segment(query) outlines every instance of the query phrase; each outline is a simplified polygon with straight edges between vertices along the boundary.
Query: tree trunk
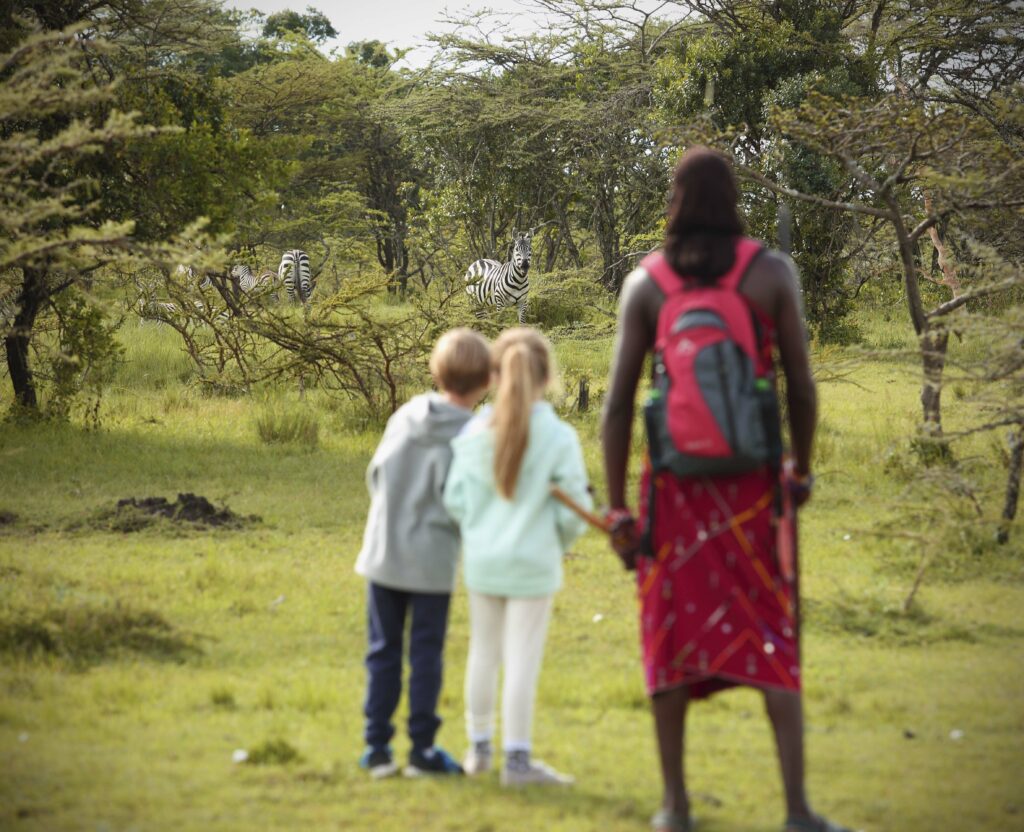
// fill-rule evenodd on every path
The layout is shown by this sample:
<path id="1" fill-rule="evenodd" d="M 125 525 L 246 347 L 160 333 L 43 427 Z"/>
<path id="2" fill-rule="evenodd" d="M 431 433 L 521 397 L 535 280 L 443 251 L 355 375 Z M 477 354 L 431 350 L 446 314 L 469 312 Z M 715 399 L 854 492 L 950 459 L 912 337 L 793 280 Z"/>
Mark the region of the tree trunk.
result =
<path id="1" fill-rule="evenodd" d="M 589 379 L 586 377 L 581 377 L 579 381 L 577 407 L 579 413 L 586 413 L 589 409 Z"/>
<path id="2" fill-rule="evenodd" d="M 998 544 L 1005 544 L 1009 539 L 1010 526 L 1016 515 L 1019 498 L 1022 470 L 1024 466 L 1024 425 L 1018 425 L 1010 434 L 1009 439 L 1010 455 L 1007 485 L 1001 523 L 997 535 Z"/>
<path id="3" fill-rule="evenodd" d="M 927 438 L 941 440 L 943 433 L 942 428 L 941 397 L 949 334 L 944 325 L 929 323 L 920 337 L 920 345 L 923 374 L 923 383 L 921 393 L 921 400 L 923 411 L 923 433 Z"/>
<path id="4" fill-rule="evenodd" d="M 941 395 L 948 340 L 948 331 L 944 324 L 930 321 L 925 313 L 918 278 L 918 267 L 915 261 L 915 246 L 903 221 L 898 202 L 894 200 L 889 206 L 892 211 L 891 220 L 898 242 L 908 308 L 915 331 L 918 335 L 923 374 L 921 397 L 923 421 L 922 432 L 924 438 L 936 444 L 930 449 L 936 452 L 936 458 L 948 456 L 948 448 L 943 441 L 941 410 Z"/>
<path id="5" fill-rule="evenodd" d="M 9 372 L 16 403 L 27 410 L 38 411 L 38 399 L 33 376 L 29 363 L 29 349 L 32 332 L 36 318 L 46 298 L 45 282 L 46 272 L 40 268 L 26 267 L 23 271 L 22 289 L 17 301 L 18 311 L 13 320 L 12 326 L 4 341 Z"/>

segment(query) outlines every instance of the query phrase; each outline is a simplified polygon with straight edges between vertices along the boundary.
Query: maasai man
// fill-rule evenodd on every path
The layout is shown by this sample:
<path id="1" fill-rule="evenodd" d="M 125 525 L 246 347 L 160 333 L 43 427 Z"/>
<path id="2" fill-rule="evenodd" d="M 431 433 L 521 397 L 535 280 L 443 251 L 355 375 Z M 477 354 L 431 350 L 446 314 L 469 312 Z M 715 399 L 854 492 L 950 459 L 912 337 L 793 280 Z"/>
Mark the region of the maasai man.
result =
<path id="1" fill-rule="evenodd" d="M 664 791 L 662 807 L 651 822 L 659 832 L 690 832 L 691 822 L 683 772 L 684 725 L 688 702 L 740 684 L 762 689 L 775 736 L 785 790 L 787 817 L 784 832 L 840 832 L 841 828 L 813 813 L 805 796 L 802 702 L 794 585 L 785 579 L 778 564 L 773 514 L 779 498 L 779 467 L 770 464 L 741 474 L 684 477 L 646 465 L 641 482 L 639 522 L 635 523 L 626 506 L 625 483 L 636 390 L 646 356 L 655 346 L 659 315 L 666 296 L 656 277 L 641 266 L 628 275 L 622 291 L 616 344 L 602 431 L 614 547 L 626 566 L 637 570 L 644 668 L 654 717 Z M 798 279 L 791 259 L 742 237 L 735 178 L 727 159 L 705 148 L 690 149 L 676 167 L 663 252 L 670 278 L 707 286 L 719 281 L 739 291 L 754 317 L 759 361 L 770 366 L 775 345 L 785 376 L 795 474 L 785 483 L 796 505 L 809 499 L 811 452 L 816 420 L 816 391 L 809 366 Z M 642 551 L 640 530 L 650 518 L 643 541 L 648 551 Z"/>

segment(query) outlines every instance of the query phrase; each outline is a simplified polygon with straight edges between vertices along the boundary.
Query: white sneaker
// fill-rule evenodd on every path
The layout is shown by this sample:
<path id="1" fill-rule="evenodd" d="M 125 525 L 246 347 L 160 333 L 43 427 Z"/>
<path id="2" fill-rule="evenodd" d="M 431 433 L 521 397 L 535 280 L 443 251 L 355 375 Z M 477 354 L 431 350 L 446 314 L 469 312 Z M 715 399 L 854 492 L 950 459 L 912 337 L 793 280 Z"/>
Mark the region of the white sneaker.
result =
<path id="1" fill-rule="evenodd" d="M 463 763 L 463 767 L 466 774 L 470 776 L 484 774 L 490 771 L 492 766 L 492 752 L 490 742 L 479 742 L 474 744 L 467 753 Z"/>
<path id="2" fill-rule="evenodd" d="M 530 760 L 525 768 L 510 768 L 506 766 L 501 773 L 501 785 L 509 787 L 518 787 L 532 785 L 570 786 L 575 782 L 572 776 L 561 773 L 538 760 Z"/>

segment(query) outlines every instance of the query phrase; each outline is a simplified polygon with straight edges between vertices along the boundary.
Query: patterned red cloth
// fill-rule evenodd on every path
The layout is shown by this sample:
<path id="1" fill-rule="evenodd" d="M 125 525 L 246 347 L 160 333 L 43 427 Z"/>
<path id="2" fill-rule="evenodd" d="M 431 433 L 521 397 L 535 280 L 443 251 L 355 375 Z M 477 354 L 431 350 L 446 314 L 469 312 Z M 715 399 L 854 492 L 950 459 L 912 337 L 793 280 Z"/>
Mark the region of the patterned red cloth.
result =
<path id="1" fill-rule="evenodd" d="M 665 472 L 654 476 L 654 558 L 639 558 L 637 573 L 641 618 L 641 637 L 648 694 L 688 684 L 693 699 L 739 684 L 800 690 L 800 671 L 790 586 L 781 578 L 775 559 L 775 531 L 772 521 L 776 480 L 769 470 L 728 477 L 681 479 Z M 640 522 L 648 515 L 649 471 L 641 482 Z"/>
<path id="2" fill-rule="evenodd" d="M 654 474 L 652 546 L 655 557 L 638 557 L 637 579 L 641 618 L 641 637 L 648 694 L 688 684 L 692 698 L 701 698 L 737 684 L 800 690 L 800 665 L 791 585 L 782 578 L 776 555 L 776 530 L 773 522 L 777 475 L 767 468 L 740 475 L 683 479 L 666 472 Z M 771 366 L 774 323 L 755 307 L 751 307 L 759 322 L 759 361 Z M 646 464 L 640 487 L 639 521 L 645 527 L 650 508 L 652 472 Z"/>

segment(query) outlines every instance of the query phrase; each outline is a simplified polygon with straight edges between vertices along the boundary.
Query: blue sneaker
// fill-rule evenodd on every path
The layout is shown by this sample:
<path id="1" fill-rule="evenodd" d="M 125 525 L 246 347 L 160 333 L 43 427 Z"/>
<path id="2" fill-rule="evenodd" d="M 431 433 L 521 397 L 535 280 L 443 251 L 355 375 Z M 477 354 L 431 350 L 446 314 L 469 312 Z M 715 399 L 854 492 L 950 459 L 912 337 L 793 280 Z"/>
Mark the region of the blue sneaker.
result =
<path id="1" fill-rule="evenodd" d="M 462 766 L 444 750 L 435 746 L 425 749 L 413 749 L 410 753 L 409 762 L 403 772 L 406 777 L 417 777 L 425 775 L 460 775 L 464 774 Z"/>
<path id="2" fill-rule="evenodd" d="M 359 760 L 359 766 L 368 771 L 372 779 L 382 779 L 395 775 L 398 771 L 398 767 L 394 762 L 390 746 L 375 748 L 367 746 Z"/>

